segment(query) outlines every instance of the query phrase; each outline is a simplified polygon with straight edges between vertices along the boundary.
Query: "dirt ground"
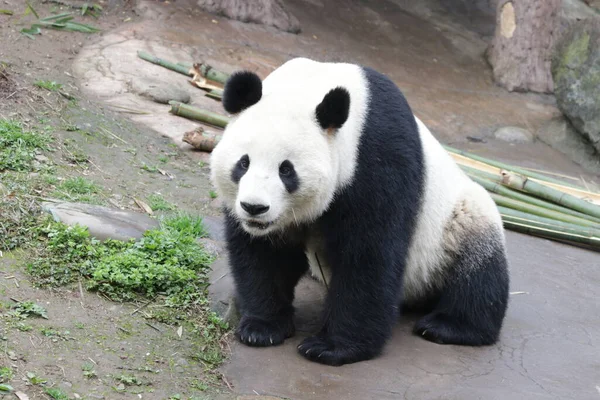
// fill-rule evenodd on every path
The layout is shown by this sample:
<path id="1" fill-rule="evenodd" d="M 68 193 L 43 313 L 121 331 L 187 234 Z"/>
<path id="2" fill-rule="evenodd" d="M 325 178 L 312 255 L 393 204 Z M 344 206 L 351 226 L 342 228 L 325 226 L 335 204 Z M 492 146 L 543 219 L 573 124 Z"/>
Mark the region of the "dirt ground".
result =
<path id="1" fill-rule="evenodd" d="M 101 28 L 102 33 L 90 34 L 45 30 L 32 41 L 19 32 L 30 19 L 20 16 L 25 9 L 23 0 L 1 0 L 0 8 L 15 11 L 13 16 L 0 14 L 0 62 L 7 64 L 6 77 L 0 76 L 0 118 L 19 118 L 36 127 L 50 126 L 62 149 L 55 159 L 61 175 L 82 174 L 105 188 L 102 196 L 107 205 L 140 211 L 133 198 L 143 199 L 156 192 L 181 209 L 217 216 L 218 200 L 211 199 L 207 155 L 193 151 L 180 141 L 182 133 L 198 124 L 167 114 L 168 107 L 141 97 L 130 91 L 130 79 L 143 78 L 181 83 L 191 94 L 193 104 L 223 113 L 221 105 L 186 86 L 185 78 L 139 60 L 134 53 L 141 49 L 180 62 L 203 60 L 226 72 L 247 67 L 264 76 L 290 57 L 301 56 L 363 63 L 384 71 L 402 87 L 416 112 L 443 142 L 520 165 L 587 177 L 591 182 L 599 177 L 588 175 L 565 157 L 539 142 L 519 146 L 494 140 L 491 135 L 499 126 L 520 125 L 534 132 L 559 113 L 551 96 L 509 93 L 495 86 L 482 55 L 489 35 L 490 14 L 484 11 L 471 15 L 449 12 L 442 1 L 417 2 L 406 0 L 370 2 L 303 0 L 289 0 L 289 7 L 303 25 L 302 35 L 285 34 L 274 29 L 239 23 L 194 10 L 192 0 L 106 1 L 100 18 L 82 17 L 78 19 Z M 193 358 L 194 344 L 184 332 L 180 339 L 175 329 L 153 323 L 153 329 L 139 313 L 131 315 L 138 305 L 113 303 L 94 294 L 72 290 L 50 291 L 33 288 L 22 270 L 15 266 L 19 252 L 0 258 L 0 298 L 10 304 L 10 298 L 32 300 L 47 308 L 49 319 L 28 319 L 34 330 L 23 332 L 3 326 L 0 366 L 11 365 L 19 372 L 11 384 L 34 399 L 48 398 L 40 387 L 27 384 L 27 372 L 32 372 L 76 398 L 145 398 L 149 399 L 190 398 L 235 398 L 227 380 L 218 373 L 203 375 L 203 365 Z M 71 103 L 61 95 L 33 87 L 36 80 L 52 80 L 62 83 L 65 91 L 78 98 Z M 39 14 L 49 15 L 56 3 L 31 1 Z M 69 160 L 69 152 L 82 152 L 91 161 L 82 166 Z M 238 365 L 227 366 L 244 388 L 255 388 L 243 378 Z M 327 387 L 328 378 L 337 386 L 335 373 L 322 372 L 319 387 Z M 92 363 L 98 377 L 85 378 L 82 369 L 84 364 Z M 60 332 L 46 336 L 40 333 L 43 327 Z M 123 375 L 136 376 L 140 384 L 128 382 Z M 296 391 L 298 398 L 315 398 Z M 202 384 L 208 379 L 210 387 L 207 391 Z M 283 396 L 286 390 L 272 390 Z"/>

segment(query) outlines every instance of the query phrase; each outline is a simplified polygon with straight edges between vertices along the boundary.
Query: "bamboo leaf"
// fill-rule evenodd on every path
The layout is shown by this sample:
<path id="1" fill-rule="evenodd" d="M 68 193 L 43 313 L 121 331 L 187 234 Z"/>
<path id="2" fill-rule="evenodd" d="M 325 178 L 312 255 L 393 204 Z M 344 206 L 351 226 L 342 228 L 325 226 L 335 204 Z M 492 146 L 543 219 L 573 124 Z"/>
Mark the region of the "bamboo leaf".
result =
<path id="1" fill-rule="evenodd" d="M 32 28 L 22 28 L 20 32 L 25 36 L 33 40 L 35 39 L 33 35 L 39 35 L 41 34 L 41 30 L 37 27 L 35 26 L 30 27 Z"/>
<path id="2" fill-rule="evenodd" d="M 36 11 L 35 10 L 31 5 L 29 1 L 29 0 L 26 1 L 27 6 L 28 6 L 26 10 L 25 15 L 28 15 L 29 12 L 33 13 L 35 17 L 39 19 L 40 18 Z"/>
<path id="3" fill-rule="evenodd" d="M 72 13 L 70 12 L 66 12 L 64 13 L 50 16 L 40 19 L 40 21 L 51 21 L 62 18 L 72 15 Z"/>
<path id="4" fill-rule="evenodd" d="M 0 9 L 0 14 L 9 15 L 13 15 L 13 11 L 5 9 Z"/>

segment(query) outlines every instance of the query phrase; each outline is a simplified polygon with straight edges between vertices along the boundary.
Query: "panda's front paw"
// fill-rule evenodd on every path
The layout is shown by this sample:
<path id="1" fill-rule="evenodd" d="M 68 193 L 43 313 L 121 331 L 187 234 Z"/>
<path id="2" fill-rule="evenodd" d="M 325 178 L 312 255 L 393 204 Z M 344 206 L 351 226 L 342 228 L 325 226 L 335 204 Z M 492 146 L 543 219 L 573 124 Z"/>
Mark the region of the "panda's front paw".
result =
<path id="1" fill-rule="evenodd" d="M 306 358 L 312 361 L 327 365 L 338 366 L 345 364 L 352 363 L 369 359 L 373 357 L 375 353 L 360 345 L 349 345 L 344 346 L 339 344 L 335 344 L 332 340 L 324 336 L 312 336 L 303 340 L 298 347 L 298 352 Z"/>
<path id="2" fill-rule="evenodd" d="M 270 320 L 265 320 L 252 317 L 242 317 L 236 332 L 238 339 L 243 343 L 250 346 L 261 347 L 278 345 L 284 342 L 285 339 L 294 335 L 295 331 L 294 325 L 291 317 L 283 317 Z"/>

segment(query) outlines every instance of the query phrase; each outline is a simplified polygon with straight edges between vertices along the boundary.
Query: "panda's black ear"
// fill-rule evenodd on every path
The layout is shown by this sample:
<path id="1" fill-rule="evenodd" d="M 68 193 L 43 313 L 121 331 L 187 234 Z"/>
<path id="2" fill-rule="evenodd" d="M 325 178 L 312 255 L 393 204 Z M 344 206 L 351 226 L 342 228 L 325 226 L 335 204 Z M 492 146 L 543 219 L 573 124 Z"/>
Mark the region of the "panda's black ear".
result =
<path id="1" fill-rule="evenodd" d="M 262 82 L 259 76 L 252 72 L 248 71 L 240 71 L 231 75 L 224 87 L 222 103 L 226 111 L 232 114 L 236 114 L 257 103 L 262 98 Z"/>
<path id="2" fill-rule="evenodd" d="M 316 108 L 316 118 L 322 129 L 338 129 L 345 123 L 349 115 L 350 101 L 350 94 L 344 87 L 336 87 L 328 92 L 324 97 L 322 101 Z"/>

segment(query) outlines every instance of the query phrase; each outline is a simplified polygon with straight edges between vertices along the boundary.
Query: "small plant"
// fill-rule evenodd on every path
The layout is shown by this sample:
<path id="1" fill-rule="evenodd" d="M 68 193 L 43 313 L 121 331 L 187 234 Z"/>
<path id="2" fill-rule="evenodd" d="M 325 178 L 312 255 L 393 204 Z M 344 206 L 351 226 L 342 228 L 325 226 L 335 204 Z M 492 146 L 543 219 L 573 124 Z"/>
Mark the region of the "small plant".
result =
<path id="1" fill-rule="evenodd" d="M 20 314 L 26 317 L 30 316 L 34 316 L 41 317 L 45 319 L 48 319 L 47 313 L 46 309 L 33 302 L 29 301 L 25 301 L 15 304 L 13 307 L 14 311 L 18 312 Z"/>
<path id="2" fill-rule="evenodd" d="M 78 329 L 84 329 L 85 327 L 85 325 L 84 324 L 80 322 L 77 322 L 73 325 Z"/>
<path id="3" fill-rule="evenodd" d="M 25 324 L 21 322 L 16 324 L 16 329 L 17 329 L 22 332 L 28 332 L 32 330 L 34 328 L 30 325 Z"/>
<path id="4" fill-rule="evenodd" d="M 169 229 L 178 232 L 197 238 L 201 238 L 208 237 L 208 234 L 205 228 L 201 217 L 181 212 L 174 216 L 165 219 L 161 222 L 161 226 L 165 229 Z"/>
<path id="5" fill-rule="evenodd" d="M 208 192 L 210 193 L 209 194 L 210 198 L 215 199 L 219 196 L 218 195 L 216 191 L 212 190 Z"/>
<path id="6" fill-rule="evenodd" d="M 122 383 L 129 386 L 134 385 L 140 386 L 142 383 L 136 376 L 123 374 L 118 377 L 117 380 Z"/>
<path id="7" fill-rule="evenodd" d="M 0 172 L 5 170 L 14 171 L 31 171 L 33 168 L 33 161 L 37 153 L 42 150 L 47 150 L 50 139 L 47 135 L 37 133 L 24 130 L 21 124 L 16 122 L 0 119 Z"/>
<path id="8" fill-rule="evenodd" d="M 69 398 L 61 389 L 57 388 L 47 388 L 45 391 L 52 399 L 57 400 L 69 400 Z"/>
<path id="9" fill-rule="evenodd" d="M 159 159 L 159 161 L 163 163 L 167 163 L 169 160 L 170 159 L 166 156 L 160 156 Z"/>
<path id="10" fill-rule="evenodd" d="M 151 173 L 156 173 L 158 172 L 158 168 L 154 166 L 150 166 L 144 163 L 140 168 L 143 170 L 144 170 Z"/>
<path id="11" fill-rule="evenodd" d="M 60 91 L 61 90 L 63 85 L 54 81 L 43 80 L 39 80 L 34 83 L 35 86 L 49 91 L 56 92 Z"/>
<path id="12" fill-rule="evenodd" d="M 82 367 L 82 369 L 84 377 L 88 378 L 92 378 L 97 376 L 97 374 L 92 363 L 84 363 Z"/>
<path id="13" fill-rule="evenodd" d="M 0 367 L 0 383 L 8 382 L 13 379 L 14 375 L 14 373 L 11 367 Z"/>
<path id="14" fill-rule="evenodd" d="M 148 204 L 153 211 L 171 211 L 175 209 L 175 205 L 172 204 L 165 200 L 161 195 L 157 194 L 151 194 L 148 198 L 149 204 Z"/>
<path id="15" fill-rule="evenodd" d="M 39 377 L 34 373 L 32 372 L 27 372 L 26 375 L 29 382 L 34 385 L 44 384 L 47 383 L 47 380 Z"/>

